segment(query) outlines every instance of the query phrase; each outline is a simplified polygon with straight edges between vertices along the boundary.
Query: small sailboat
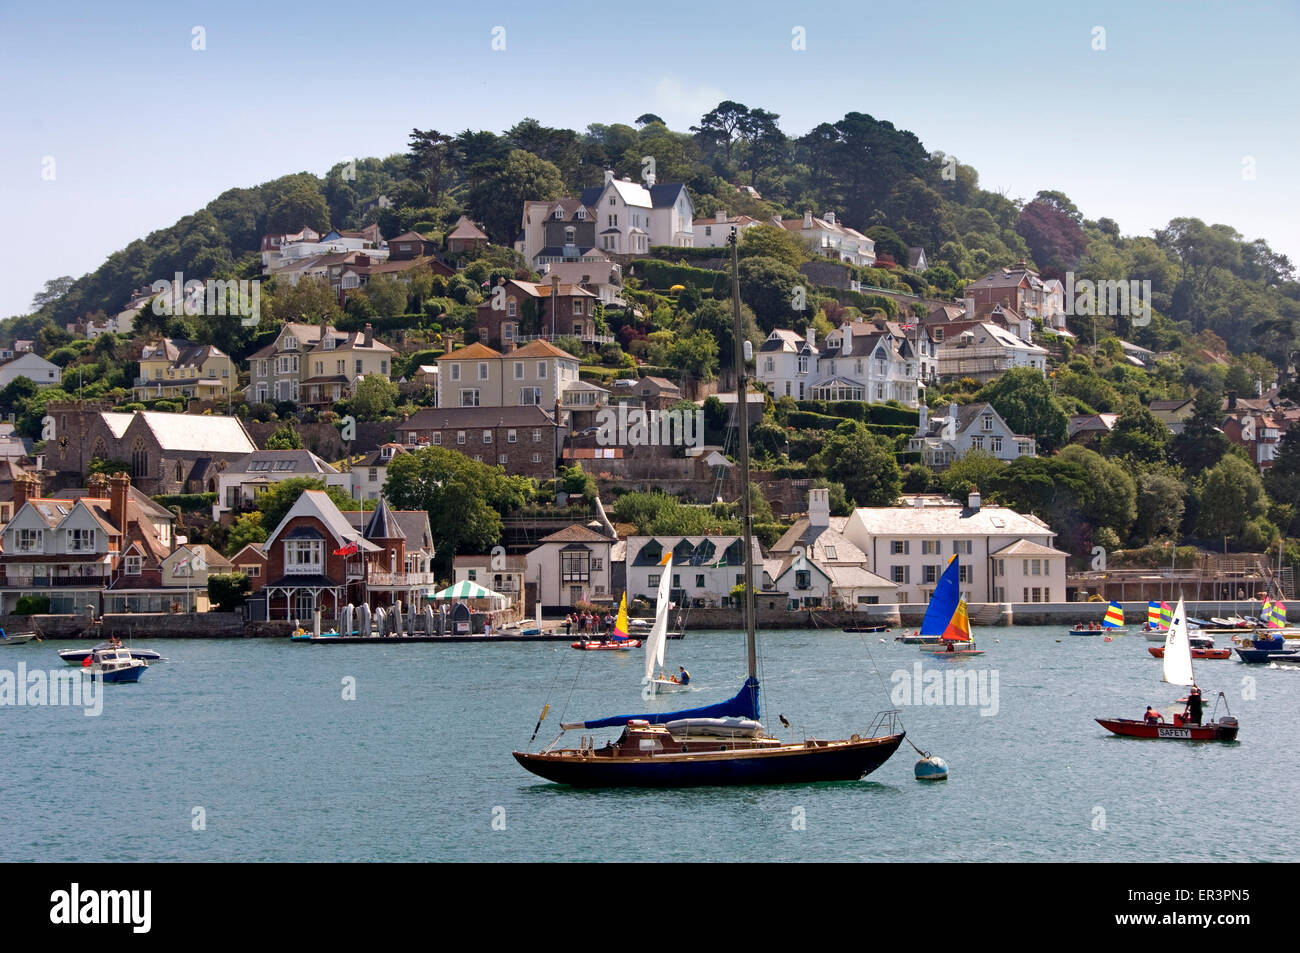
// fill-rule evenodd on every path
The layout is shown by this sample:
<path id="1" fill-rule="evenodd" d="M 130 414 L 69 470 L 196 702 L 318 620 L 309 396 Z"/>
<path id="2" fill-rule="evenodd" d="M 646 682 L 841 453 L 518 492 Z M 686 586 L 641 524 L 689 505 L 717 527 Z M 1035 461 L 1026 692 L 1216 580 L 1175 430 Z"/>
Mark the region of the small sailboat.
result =
<path id="1" fill-rule="evenodd" d="M 1122 632 L 1124 625 L 1123 607 L 1117 602 L 1111 601 L 1099 627 L 1096 623 L 1080 624 L 1068 630 L 1068 634 L 1074 636 L 1100 636 L 1104 634 L 1110 636 Z"/>
<path id="2" fill-rule="evenodd" d="M 1149 715 L 1141 719 L 1094 719 L 1113 734 L 1130 737 L 1166 740 L 1205 740 L 1232 741 L 1236 739 L 1239 725 L 1236 718 L 1228 714 L 1202 725 L 1200 718 L 1200 691 L 1195 682 L 1193 667 L 1193 654 L 1188 632 L 1183 600 L 1180 598 L 1173 613 L 1163 652 L 1163 681 L 1173 685 L 1193 688 L 1189 698 L 1194 698 L 1194 705 L 1189 705 L 1190 718 L 1175 712 L 1171 723 L 1166 723 L 1161 715 L 1148 708 Z M 1226 697 L 1220 692 L 1218 697 L 1226 705 Z"/>
<path id="3" fill-rule="evenodd" d="M 1144 633 L 1147 641 L 1158 642 L 1165 642 L 1172 618 L 1172 610 L 1166 602 L 1148 602 L 1148 621 Z"/>
<path id="4" fill-rule="evenodd" d="M 620 651 L 633 649 L 641 646 L 641 641 L 629 637 L 629 627 L 625 592 L 621 600 L 612 635 L 612 640 L 581 640 L 571 643 L 571 648 L 590 651 Z"/>
<path id="5" fill-rule="evenodd" d="M 656 613 L 650 632 L 645 641 L 645 672 L 642 680 L 644 697 L 660 694 L 690 691 L 688 675 L 685 681 L 664 673 L 665 650 L 668 626 L 668 617 L 672 607 L 670 599 L 672 572 L 672 552 L 668 551 L 661 562 L 661 576 L 657 592 Z"/>
<path id="6" fill-rule="evenodd" d="M 16 633 L 11 635 L 6 633 L 4 629 L 0 626 L 0 646 L 10 646 L 24 644 L 37 637 L 35 633 Z"/>
<path id="7" fill-rule="evenodd" d="M 960 593 L 960 567 L 957 555 L 953 555 L 940 579 L 932 596 L 920 630 L 921 634 L 938 633 L 939 645 L 922 645 L 920 650 L 947 659 L 963 658 L 985 654 L 978 649 L 971 635 L 967 606 Z"/>

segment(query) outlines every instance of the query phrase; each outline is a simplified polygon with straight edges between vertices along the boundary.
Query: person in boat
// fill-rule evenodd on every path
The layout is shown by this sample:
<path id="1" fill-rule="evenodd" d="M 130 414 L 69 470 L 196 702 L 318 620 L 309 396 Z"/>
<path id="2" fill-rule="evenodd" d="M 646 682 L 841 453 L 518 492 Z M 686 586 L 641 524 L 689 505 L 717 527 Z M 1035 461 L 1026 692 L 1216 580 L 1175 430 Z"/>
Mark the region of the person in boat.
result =
<path id="1" fill-rule="evenodd" d="M 1198 687 L 1193 686 L 1189 693 L 1186 710 L 1184 716 L 1185 721 L 1200 725 L 1202 720 L 1203 706 L 1201 693 Z"/>
<path id="2" fill-rule="evenodd" d="M 679 671 L 678 676 L 673 680 L 684 686 L 689 684 L 690 680 L 690 675 L 688 671 L 684 669 L 684 667 L 679 666 Z"/>
<path id="3" fill-rule="evenodd" d="M 1150 706 L 1147 706 L 1144 718 L 1145 723 L 1153 725 L 1164 721 L 1162 714 L 1154 709 Z"/>
<path id="4" fill-rule="evenodd" d="M 948 645 L 947 652 L 951 653 L 955 653 L 955 642 L 949 641 Z"/>

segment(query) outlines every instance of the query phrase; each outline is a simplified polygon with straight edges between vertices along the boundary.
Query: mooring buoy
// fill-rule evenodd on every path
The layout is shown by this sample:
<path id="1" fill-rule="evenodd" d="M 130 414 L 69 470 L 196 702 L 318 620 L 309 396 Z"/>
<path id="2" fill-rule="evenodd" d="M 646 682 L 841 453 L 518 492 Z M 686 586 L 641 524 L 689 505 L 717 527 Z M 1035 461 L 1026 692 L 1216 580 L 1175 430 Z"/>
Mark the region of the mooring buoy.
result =
<path id="1" fill-rule="evenodd" d="M 948 769 L 946 763 L 940 758 L 936 756 L 926 756 L 915 764 L 915 778 L 920 781 L 933 781 L 946 780 L 948 776 Z"/>

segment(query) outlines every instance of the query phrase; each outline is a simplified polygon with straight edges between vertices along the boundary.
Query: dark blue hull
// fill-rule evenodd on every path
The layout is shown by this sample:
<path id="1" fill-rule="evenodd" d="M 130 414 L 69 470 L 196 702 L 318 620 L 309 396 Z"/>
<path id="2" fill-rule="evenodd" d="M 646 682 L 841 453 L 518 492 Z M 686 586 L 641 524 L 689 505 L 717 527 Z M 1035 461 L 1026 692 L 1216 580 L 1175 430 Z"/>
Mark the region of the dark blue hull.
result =
<path id="1" fill-rule="evenodd" d="M 776 749 L 693 754 L 680 756 L 628 757 L 588 756 L 514 752 L 514 757 L 527 770 L 554 782 L 577 787 L 671 787 L 768 785 L 858 780 L 880 767 L 897 749 L 906 735 L 902 734 L 853 742 L 838 742 L 815 747 L 787 746 Z"/>
<path id="2" fill-rule="evenodd" d="M 91 678 L 101 679 L 106 683 L 127 683 L 138 682 L 145 670 L 144 665 L 102 673 L 91 672 Z"/>
<path id="3" fill-rule="evenodd" d="M 1243 662 L 1257 664 L 1276 660 L 1278 658 L 1287 658 L 1300 657 L 1300 652 L 1268 648 L 1249 648 L 1239 647 L 1235 650 Z"/>

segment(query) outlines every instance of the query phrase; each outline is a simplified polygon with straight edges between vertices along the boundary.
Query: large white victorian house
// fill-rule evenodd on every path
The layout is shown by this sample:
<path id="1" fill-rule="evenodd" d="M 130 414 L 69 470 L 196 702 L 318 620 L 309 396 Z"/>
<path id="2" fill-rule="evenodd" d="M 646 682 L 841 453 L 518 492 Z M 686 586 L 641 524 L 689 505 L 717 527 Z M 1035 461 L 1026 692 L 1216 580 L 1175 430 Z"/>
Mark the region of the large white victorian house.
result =
<path id="1" fill-rule="evenodd" d="M 807 340 L 790 330 L 775 329 L 759 348 L 757 375 L 775 399 L 787 395 L 799 400 L 848 400 L 881 403 L 894 399 L 904 406 L 917 407 L 924 385 L 937 377 L 936 347 L 924 329 L 887 322 L 872 323 L 860 320 L 845 323 L 830 333 L 819 350 L 812 330 Z"/>
<path id="2" fill-rule="evenodd" d="M 917 435 L 910 439 L 908 451 L 922 453 L 922 463 L 933 469 L 944 469 L 971 451 L 983 452 L 1005 461 L 1013 461 L 1019 457 L 1036 455 L 1035 437 L 1016 434 L 991 404 L 983 402 L 965 405 L 948 404 L 946 415 L 928 418 L 928 408 L 922 405 Z"/>

